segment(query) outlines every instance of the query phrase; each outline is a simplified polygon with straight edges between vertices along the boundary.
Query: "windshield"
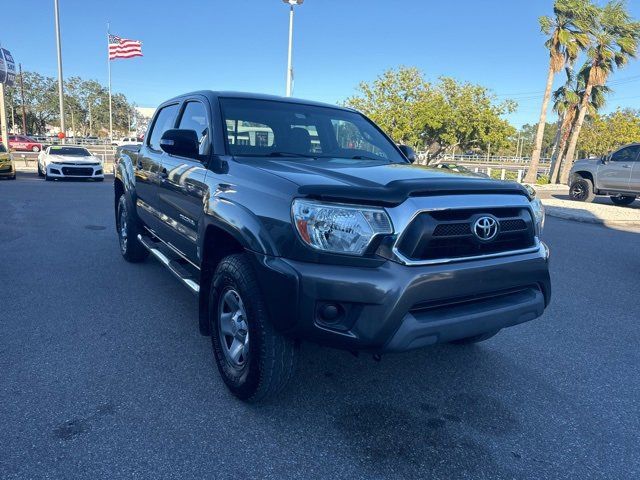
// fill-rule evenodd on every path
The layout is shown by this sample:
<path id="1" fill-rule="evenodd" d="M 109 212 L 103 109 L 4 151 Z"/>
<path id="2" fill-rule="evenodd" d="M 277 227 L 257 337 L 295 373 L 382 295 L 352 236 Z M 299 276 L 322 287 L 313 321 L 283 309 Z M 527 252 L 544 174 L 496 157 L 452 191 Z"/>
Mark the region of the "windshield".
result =
<path id="1" fill-rule="evenodd" d="M 52 155 L 78 156 L 92 156 L 85 148 L 71 147 L 66 147 L 56 146 L 54 147 L 50 147 L 49 154 Z"/>
<path id="2" fill-rule="evenodd" d="M 265 100 L 220 98 L 228 145 L 229 153 L 236 156 L 252 157 L 261 156 L 325 158 L 344 158 L 358 160 L 375 160 L 387 163 L 407 163 L 394 146 L 379 130 L 360 114 L 345 110 L 301 104 Z"/>

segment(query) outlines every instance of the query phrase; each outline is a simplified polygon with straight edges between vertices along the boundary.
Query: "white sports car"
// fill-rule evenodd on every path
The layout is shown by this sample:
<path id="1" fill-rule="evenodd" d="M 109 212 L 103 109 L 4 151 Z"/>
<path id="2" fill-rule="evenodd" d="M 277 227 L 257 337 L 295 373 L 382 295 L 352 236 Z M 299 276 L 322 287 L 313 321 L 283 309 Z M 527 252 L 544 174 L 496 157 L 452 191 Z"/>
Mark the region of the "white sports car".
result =
<path id="1" fill-rule="evenodd" d="M 59 145 L 53 145 L 42 151 L 38 157 L 38 175 L 48 180 L 56 178 L 89 178 L 98 181 L 104 180 L 104 172 L 102 163 L 99 157 L 94 156 L 86 149 L 82 147 Z"/>

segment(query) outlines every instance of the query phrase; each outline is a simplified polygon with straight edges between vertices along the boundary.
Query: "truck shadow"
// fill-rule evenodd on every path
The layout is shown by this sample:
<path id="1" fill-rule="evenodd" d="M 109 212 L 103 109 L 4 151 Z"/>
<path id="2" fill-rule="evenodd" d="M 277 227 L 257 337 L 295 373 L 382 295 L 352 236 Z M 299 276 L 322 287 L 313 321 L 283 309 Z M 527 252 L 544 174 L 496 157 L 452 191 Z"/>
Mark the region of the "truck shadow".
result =
<path id="1" fill-rule="evenodd" d="M 545 392 L 551 402 L 558 398 L 557 393 L 540 379 L 494 348 L 489 343 L 467 347 L 443 345 L 406 353 L 384 356 L 380 363 L 365 355 L 355 358 L 351 354 L 308 344 L 303 345 L 303 362 L 293 385 L 271 403 L 259 407 L 262 415 L 266 414 L 292 429 L 301 429 L 299 406 L 304 406 L 306 412 L 326 417 L 324 421 L 315 418 L 312 424 L 324 423 L 326 431 L 322 436 L 337 442 L 340 448 L 371 475 L 403 478 L 432 475 L 452 478 L 457 477 L 490 475 L 498 477 L 512 476 L 513 472 L 494 460 L 490 445 L 518 435 L 527 428 L 509 406 L 504 404 L 494 392 L 503 389 L 511 389 L 511 396 L 526 404 L 528 391 L 513 386 L 513 376 L 531 375 L 530 381 Z M 513 451 L 508 454 L 508 462 L 514 462 L 520 453 Z"/>

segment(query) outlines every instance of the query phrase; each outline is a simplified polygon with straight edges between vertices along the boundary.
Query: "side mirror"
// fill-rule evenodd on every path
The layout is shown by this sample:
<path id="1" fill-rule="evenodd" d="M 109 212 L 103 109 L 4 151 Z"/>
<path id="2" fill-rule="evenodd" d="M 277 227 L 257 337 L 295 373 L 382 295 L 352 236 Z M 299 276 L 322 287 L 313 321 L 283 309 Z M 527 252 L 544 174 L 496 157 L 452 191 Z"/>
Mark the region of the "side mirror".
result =
<path id="1" fill-rule="evenodd" d="M 197 135 L 194 130 L 180 129 L 170 129 L 164 132 L 160 140 L 160 148 L 168 154 L 195 159 L 199 159 L 199 144 Z"/>
<path id="2" fill-rule="evenodd" d="M 414 150 L 410 147 L 406 145 L 399 145 L 399 148 L 406 158 L 412 163 L 414 163 L 416 159 L 417 158 Z"/>

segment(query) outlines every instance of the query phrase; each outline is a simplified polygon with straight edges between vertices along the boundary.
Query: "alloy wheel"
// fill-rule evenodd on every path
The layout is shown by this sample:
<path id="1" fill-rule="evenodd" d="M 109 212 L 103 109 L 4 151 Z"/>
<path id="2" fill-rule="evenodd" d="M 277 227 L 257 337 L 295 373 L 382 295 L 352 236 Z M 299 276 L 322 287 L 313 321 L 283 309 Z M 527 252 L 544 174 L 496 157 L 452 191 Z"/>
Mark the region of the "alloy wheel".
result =
<path id="1" fill-rule="evenodd" d="M 227 362 L 233 367 L 240 370 L 246 363 L 248 359 L 249 349 L 249 333 L 246 312 L 243 302 L 239 294 L 235 290 L 228 288 L 223 293 L 220 299 L 218 307 L 218 332 L 222 349 Z"/>
<path id="2" fill-rule="evenodd" d="M 120 244 L 121 251 L 123 255 L 126 254 L 127 248 L 128 232 L 126 216 L 126 208 L 121 208 L 119 221 L 120 227 L 120 232 L 119 236 Z"/>

